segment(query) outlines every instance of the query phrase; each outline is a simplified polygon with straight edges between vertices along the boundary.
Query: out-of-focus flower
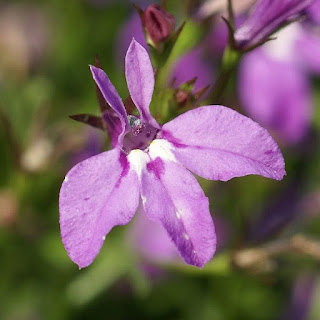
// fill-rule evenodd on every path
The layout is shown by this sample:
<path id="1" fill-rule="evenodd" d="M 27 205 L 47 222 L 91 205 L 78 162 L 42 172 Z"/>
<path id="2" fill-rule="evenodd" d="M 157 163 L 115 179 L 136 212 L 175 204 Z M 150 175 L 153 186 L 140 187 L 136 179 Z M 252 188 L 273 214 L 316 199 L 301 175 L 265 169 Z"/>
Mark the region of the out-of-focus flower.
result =
<path id="1" fill-rule="evenodd" d="M 139 17 L 138 13 L 134 12 L 125 22 L 119 31 L 117 38 L 116 36 L 117 42 L 115 56 L 118 61 L 122 63 L 125 57 L 126 52 L 131 42 L 132 38 L 135 38 L 137 42 L 138 42 L 148 51 L 148 47 L 144 35 L 140 17 Z"/>
<path id="2" fill-rule="evenodd" d="M 161 224 L 165 229 L 186 263 L 201 267 L 214 255 L 216 244 L 216 237 L 207 199 L 197 181 L 187 169 L 206 179 L 227 181 L 232 178 L 252 174 L 256 174 L 274 179 L 281 180 L 285 174 L 283 157 L 276 143 L 264 129 L 250 119 L 232 110 L 222 106 L 207 106 L 194 109 L 183 114 L 162 126 L 150 114 L 149 109 L 154 87 L 154 73 L 148 54 L 142 46 L 133 39 L 126 56 L 126 78 L 131 98 L 140 113 L 140 118 L 128 115 L 121 100 L 106 74 L 101 69 L 91 66 L 91 71 L 98 87 L 109 105 L 117 114 L 121 122 L 122 130 L 118 137 L 118 143 L 113 150 L 99 154 L 80 163 L 69 171 L 61 187 L 59 204 L 60 208 L 60 224 L 63 243 L 71 259 L 78 264 L 80 268 L 88 266 L 98 254 L 107 234 L 114 226 L 126 224 L 131 220 L 141 199 L 143 209 L 148 218 Z"/>
<path id="3" fill-rule="evenodd" d="M 195 92 L 211 84 L 213 79 L 214 68 L 209 62 L 205 60 L 203 47 L 198 47 L 193 49 L 178 59 L 173 68 L 170 78 L 170 82 L 174 82 L 175 87 L 178 87 L 182 84 L 192 79 L 196 78 L 193 89 L 194 93 Z"/>
<path id="4" fill-rule="evenodd" d="M 200 8 L 196 16 L 201 19 L 203 19 L 216 14 L 227 14 L 227 12 L 228 0 L 207 0 Z M 233 5 L 234 13 L 238 15 L 243 13 L 247 11 L 253 4 L 256 0 L 235 0 L 237 1 L 233 1 Z"/>
<path id="5" fill-rule="evenodd" d="M 313 4 L 309 7 L 307 11 L 309 18 L 315 22 L 316 23 L 320 24 L 320 2 L 319 0 L 315 0 Z"/>
<path id="6" fill-rule="evenodd" d="M 21 77 L 25 76 L 29 70 L 38 67 L 45 55 L 48 45 L 49 33 L 48 18 L 41 9 L 31 6 L 21 6 L 16 5 L 12 6 L 6 6 L 1 8 L 0 17 L 0 77 L 3 77 L 2 73 L 9 74 L 10 76 Z"/>
<path id="7" fill-rule="evenodd" d="M 158 262 L 168 262 L 178 260 L 179 255 L 177 250 L 167 233 L 165 229 L 158 223 L 149 219 L 146 215 L 142 209 L 140 212 L 137 212 L 136 216 L 129 234 L 130 246 L 147 261 Z"/>
<path id="8" fill-rule="evenodd" d="M 175 28 L 175 21 L 174 16 L 165 10 L 159 5 L 155 4 L 152 4 L 145 9 L 142 14 L 142 23 L 147 35 L 147 38 L 150 38 L 152 42 L 156 45 L 163 42 L 170 37 L 173 32 Z"/>
<path id="9" fill-rule="evenodd" d="M 241 50 L 249 50 L 267 41 L 272 34 L 280 28 L 301 16 L 309 5 L 313 3 L 314 0 L 258 0 L 252 12 L 240 27 L 234 32 L 234 38 L 236 47 Z"/>
<path id="10" fill-rule="evenodd" d="M 293 289 L 291 301 L 287 311 L 285 315 L 282 319 L 299 320 L 303 320 L 307 319 L 311 304 L 312 297 L 315 285 L 315 277 L 311 275 L 301 275 L 297 280 L 295 284 Z"/>
<path id="11" fill-rule="evenodd" d="M 309 79 L 304 67 L 305 62 L 301 57 L 300 41 L 305 34 L 303 28 L 297 23 L 286 28 L 279 33 L 277 39 L 270 42 L 244 57 L 241 63 L 239 75 L 239 94 L 244 107 L 250 116 L 266 127 L 274 131 L 284 142 L 291 143 L 299 142 L 305 135 L 309 127 L 312 113 L 312 103 Z"/>
<path id="12" fill-rule="evenodd" d="M 71 157 L 71 163 L 74 165 L 101 152 L 103 145 L 103 144 L 102 140 L 98 131 L 94 129 L 90 129 L 88 132 L 86 137 L 87 139 L 86 143 L 82 146 L 80 150 L 74 153 Z"/>
<path id="13" fill-rule="evenodd" d="M 305 23 L 301 28 L 301 33 L 296 39 L 295 51 L 296 53 L 296 61 L 297 65 L 305 69 L 306 72 L 312 73 L 318 75 L 320 74 L 320 25 L 316 26 L 309 23 Z"/>

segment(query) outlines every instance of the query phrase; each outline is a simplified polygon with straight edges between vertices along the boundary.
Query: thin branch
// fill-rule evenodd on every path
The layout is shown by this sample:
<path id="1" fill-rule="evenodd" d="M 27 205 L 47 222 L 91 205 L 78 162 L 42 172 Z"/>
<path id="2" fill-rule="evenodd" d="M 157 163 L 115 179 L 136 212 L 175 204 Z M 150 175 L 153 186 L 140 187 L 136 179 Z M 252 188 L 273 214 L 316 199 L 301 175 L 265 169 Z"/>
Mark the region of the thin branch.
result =
<path id="1" fill-rule="evenodd" d="M 293 253 L 302 254 L 310 257 L 320 262 L 320 241 L 308 237 L 303 235 L 296 235 L 288 239 L 278 240 L 270 243 L 266 245 L 260 247 L 244 249 L 237 251 L 233 254 L 233 263 L 238 267 L 245 269 L 256 269 L 256 266 L 267 264 L 274 258 L 281 255 L 288 253 Z"/>

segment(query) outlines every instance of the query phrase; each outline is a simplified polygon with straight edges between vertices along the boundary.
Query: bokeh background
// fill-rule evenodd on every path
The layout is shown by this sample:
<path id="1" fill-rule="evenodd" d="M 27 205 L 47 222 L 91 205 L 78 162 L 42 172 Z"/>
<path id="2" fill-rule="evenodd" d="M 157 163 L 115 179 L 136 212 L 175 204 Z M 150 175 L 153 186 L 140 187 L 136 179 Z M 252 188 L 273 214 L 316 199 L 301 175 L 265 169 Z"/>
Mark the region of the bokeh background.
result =
<path id="1" fill-rule="evenodd" d="M 279 144 L 286 162 L 287 175 L 281 183 L 252 175 L 227 182 L 211 182 L 199 180 L 210 200 L 211 212 L 218 232 L 218 250 L 214 258 L 201 270 L 184 264 L 162 231 L 156 226 L 138 217 L 127 226 L 114 229 L 108 236 L 99 256 L 91 266 L 80 271 L 68 257 L 60 239 L 58 204 L 59 188 L 67 171 L 76 163 L 108 148 L 108 139 L 105 133 L 73 121 L 67 116 L 82 113 L 99 114 L 94 84 L 88 66 L 98 53 L 102 65 L 124 100 L 128 95 L 124 74 L 124 53 L 132 37 L 143 39 L 139 19 L 131 3 L 125 0 L 68 0 L 19 1 L 7 0 L 0 3 L 0 279 L 0 320 L 57 319 L 159 319 L 320 320 L 320 182 L 320 48 L 319 15 L 310 15 L 306 21 L 297 23 L 305 33 L 294 42 L 298 49 L 291 48 L 293 42 L 281 41 L 281 50 L 273 44 L 247 56 L 241 61 L 222 97 L 215 101 L 213 84 L 217 76 L 226 37 L 226 28 L 220 17 L 224 12 L 224 6 L 203 4 L 195 1 L 167 0 L 168 10 L 175 16 L 177 27 L 187 21 L 167 68 L 168 87 L 172 87 L 170 99 L 177 99 L 177 86 L 197 76 L 197 89 L 211 85 L 199 105 L 221 103 L 253 118 L 269 129 Z M 242 1 L 238 9 L 239 19 L 246 14 L 250 1 Z M 143 8 L 153 1 L 135 1 Z M 290 56 L 293 52 L 298 54 L 299 64 Z M 281 71 L 283 61 L 289 65 Z M 272 54 L 265 58 L 263 50 Z"/>

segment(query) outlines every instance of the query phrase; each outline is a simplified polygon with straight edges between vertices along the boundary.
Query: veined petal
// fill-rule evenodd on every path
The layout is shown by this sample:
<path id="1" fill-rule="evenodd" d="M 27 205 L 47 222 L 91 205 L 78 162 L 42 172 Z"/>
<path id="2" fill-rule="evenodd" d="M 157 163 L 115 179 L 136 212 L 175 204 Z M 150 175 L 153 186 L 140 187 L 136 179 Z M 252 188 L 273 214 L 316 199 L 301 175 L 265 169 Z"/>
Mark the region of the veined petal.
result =
<path id="1" fill-rule="evenodd" d="M 251 14 L 245 22 L 235 32 L 234 36 L 238 46 L 245 49 L 249 47 L 257 44 L 265 39 L 279 28 L 289 22 L 291 18 L 296 18 L 297 16 L 302 15 L 303 11 L 314 1 L 312 0 L 258 0 Z"/>
<path id="2" fill-rule="evenodd" d="M 117 148 L 90 158 L 78 164 L 69 171 L 62 185 L 60 192 L 59 206 L 60 210 L 60 224 L 62 240 L 69 256 L 81 268 L 89 266 L 99 252 L 107 233 L 116 225 L 123 225 L 129 222 L 133 216 L 137 208 L 139 201 L 139 187 L 136 173 L 130 169 L 130 165 L 125 155 Z"/>
<path id="3" fill-rule="evenodd" d="M 151 62 L 148 54 L 146 50 L 133 38 L 126 55 L 125 62 L 125 70 L 128 87 L 131 97 L 133 101 L 140 113 L 142 121 L 148 123 L 157 128 L 159 128 L 159 125 L 150 113 L 149 106 L 151 101 L 155 83 L 153 70 Z"/>
<path id="4" fill-rule="evenodd" d="M 122 131 L 118 138 L 118 142 L 121 147 L 124 136 L 130 129 L 125 108 L 122 101 L 115 88 L 111 82 L 107 75 L 103 70 L 93 66 L 90 66 L 91 73 L 95 81 L 103 96 L 112 109 L 117 113 L 121 122 L 122 127 Z"/>
<path id="5" fill-rule="evenodd" d="M 194 176 L 179 164 L 169 160 L 163 160 L 158 157 L 154 160 L 151 160 L 142 171 L 141 178 L 141 193 L 143 206 L 148 218 L 159 223 L 164 227 L 185 261 L 187 263 L 201 268 L 207 262 L 211 259 L 215 251 L 216 245 L 216 237 L 213 222 L 209 210 L 209 202 Z"/>
<path id="6" fill-rule="evenodd" d="M 168 140 L 174 146 L 171 151 L 179 162 L 187 168 L 198 175 L 208 179 L 226 181 L 234 177 L 238 177 L 251 174 L 255 174 L 279 180 L 285 175 L 284 162 L 282 155 L 276 143 L 266 130 L 250 119 L 231 109 L 221 106 L 205 106 L 186 112 L 163 126 L 162 137 Z"/>

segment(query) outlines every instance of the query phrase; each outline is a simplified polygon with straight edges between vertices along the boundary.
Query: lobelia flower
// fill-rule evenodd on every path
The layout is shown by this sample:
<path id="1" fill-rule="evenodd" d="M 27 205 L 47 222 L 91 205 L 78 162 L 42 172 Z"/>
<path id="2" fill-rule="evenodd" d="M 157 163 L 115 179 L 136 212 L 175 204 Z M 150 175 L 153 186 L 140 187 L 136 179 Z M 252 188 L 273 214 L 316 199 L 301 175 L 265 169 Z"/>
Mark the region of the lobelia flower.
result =
<path id="1" fill-rule="evenodd" d="M 259 48 L 248 54 L 242 59 L 239 70 L 239 95 L 245 109 L 250 117 L 272 130 L 285 142 L 289 144 L 293 144 L 302 140 L 309 129 L 312 113 L 311 85 L 309 81 L 308 71 L 312 69 L 316 72 L 316 63 L 317 57 L 310 58 L 307 66 L 306 64 L 304 51 L 317 45 L 317 43 L 307 42 L 306 37 L 306 32 L 300 24 L 293 24 L 278 32 L 277 39 L 269 42 Z M 301 40 L 305 45 L 305 49 L 301 49 Z M 315 68 L 311 67 L 315 64 Z"/>
<path id="2" fill-rule="evenodd" d="M 140 114 L 140 118 L 127 114 L 121 99 L 104 71 L 95 67 L 90 67 L 94 79 L 105 99 L 119 117 L 122 129 L 118 135 L 117 144 L 113 149 L 90 158 L 76 165 L 67 174 L 61 188 L 59 201 L 61 234 L 63 243 L 70 258 L 81 268 L 90 265 L 99 252 L 106 235 L 114 226 L 127 224 L 132 218 L 141 200 L 143 210 L 148 218 L 162 225 L 177 248 L 185 262 L 194 266 L 201 267 L 212 258 L 216 247 L 216 236 L 207 198 L 195 178 L 188 170 L 207 179 L 226 181 L 234 177 L 255 174 L 279 180 L 285 175 L 283 157 L 276 143 L 266 131 L 250 119 L 224 106 L 207 106 L 194 109 L 183 114 L 161 126 L 150 114 L 149 109 L 154 87 L 154 74 L 148 54 L 144 48 L 133 39 L 128 50 L 125 61 L 125 70 L 128 87 L 131 97 Z"/>
<path id="3" fill-rule="evenodd" d="M 258 0 L 251 14 L 241 26 L 234 32 L 234 38 L 237 48 L 241 50 L 249 50 L 268 40 L 268 37 L 274 33 L 278 29 L 296 19 L 303 14 L 305 9 L 315 1 L 313 0 Z"/>

